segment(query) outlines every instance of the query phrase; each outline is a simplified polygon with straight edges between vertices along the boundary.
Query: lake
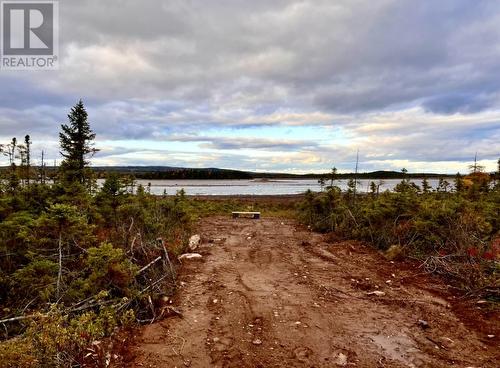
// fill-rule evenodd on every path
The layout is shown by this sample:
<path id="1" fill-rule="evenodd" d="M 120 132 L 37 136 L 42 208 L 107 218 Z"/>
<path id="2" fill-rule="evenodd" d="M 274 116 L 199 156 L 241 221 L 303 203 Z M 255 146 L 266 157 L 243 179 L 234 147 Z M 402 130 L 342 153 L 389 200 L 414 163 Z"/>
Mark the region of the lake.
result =
<path id="1" fill-rule="evenodd" d="M 281 179 L 265 180 L 256 179 L 252 180 L 137 180 L 137 184 L 142 184 L 145 188 L 151 182 L 151 194 L 162 195 L 165 190 L 168 195 L 173 195 L 183 188 L 187 195 L 287 195 L 298 194 L 303 193 L 309 189 L 313 191 L 320 191 L 321 189 L 316 179 Z M 373 180 L 358 180 L 358 192 L 368 192 L 371 181 L 380 184 L 380 191 L 391 190 L 402 180 L 398 179 L 388 179 L 380 181 L 371 179 Z M 347 190 L 347 180 L 338 180 L 335 184 L 343 190 Z M 428 179 L 429 183 L 433 188 L 437 187 L 438 180 L 434 179 Z M 413 180 L 417 185 L 421 186 L 421 180 Z M 99 184 L 102 184 L 102 180 L 99 180 Z"/>

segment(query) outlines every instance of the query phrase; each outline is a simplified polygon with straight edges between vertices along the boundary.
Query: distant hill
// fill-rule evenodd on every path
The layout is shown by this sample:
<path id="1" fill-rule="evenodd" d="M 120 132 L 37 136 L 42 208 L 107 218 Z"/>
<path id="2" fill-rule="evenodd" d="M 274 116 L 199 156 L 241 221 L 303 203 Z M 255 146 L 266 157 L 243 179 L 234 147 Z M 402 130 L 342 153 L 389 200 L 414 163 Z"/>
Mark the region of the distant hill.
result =
<path id="1" fill-rule="evenodd" d="M 150 180 L 161 179 L 165 180 L 194 179 L 206 180 L 239 179 L 317 179 L 323 177 L 328 178 L 330 174 L 316 174 L 312 173 L 308 174 L 272 173 L 252 172 L 237 170 L 213 168 L 187 168 L 164 166 L 98 166 L 92 168 L 99 178 L 105 178 L 107 173 L 113 172 L 122 175 L 132 175 L 136 178 Z M 402 179 L 404 175 L 400 172 L 394 171 L 373 171 L 375 172 L 359 173 L 357 175 L 358 179 Z M 410 173 L 406 176 L 412 178 L 421 178 L 425 177 L 430 178 L 451 177 L 454 175 L 430 173 Z M 354 178 L 355 173 L 336 174 L 338 179 L 343 179 Z M 45 168 L 48 175 L 54 172 L 54 167 L 49 166 Z M 0 172 L 5 171 L 7 166 L 0 167 Z"/>
<path id="2" fill-rule="evenodd" d="M 93 167 L 100 177 L 104 177 L 107 172 L 115 172 L 126 175 L 133 175 L 139 179 L 243 179 L 255 179 L 259 178 L 272 179 L 318 179 L 322 177 L 328 177 L 328 174 L 301 174 L 279 173 L 272 173 L 252 172 L 236 170 L 213 168 L 186 168 L 163 166 L 107 166 L 103 167 Z M 357 173 L 358 179 L 399 179 L 403 178 L 403 173 L 395 171 L 376 171 L 365 173 Z M 431 173 L 412 173 L 406 175 L 411 178 L 421 178 L 425 177 L 430 178 L 449 177 L 452 175 Z M 355 173 L 338 174 L 339 179 L 353 178 Z"/>

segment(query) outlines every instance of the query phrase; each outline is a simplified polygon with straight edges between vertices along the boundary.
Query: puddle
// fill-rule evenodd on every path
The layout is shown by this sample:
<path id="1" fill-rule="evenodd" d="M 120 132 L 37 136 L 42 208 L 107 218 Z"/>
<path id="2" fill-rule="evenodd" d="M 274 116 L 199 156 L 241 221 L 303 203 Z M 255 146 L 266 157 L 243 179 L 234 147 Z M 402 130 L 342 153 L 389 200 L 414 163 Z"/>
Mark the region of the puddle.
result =
<path id="1" fill-rule="evenodd" d="M 408 367 L 415 368 L 422 366 L 422 362 L 419 356 L 421 352 L 416 346 L 414 341 L 406 335 L 402 334 L 395 335 L 377 334 L 367 335 L 365 336 L 372 341 L 376 345 L 378 349 L 382 351 L 385 357 L 404 364 Z"/>

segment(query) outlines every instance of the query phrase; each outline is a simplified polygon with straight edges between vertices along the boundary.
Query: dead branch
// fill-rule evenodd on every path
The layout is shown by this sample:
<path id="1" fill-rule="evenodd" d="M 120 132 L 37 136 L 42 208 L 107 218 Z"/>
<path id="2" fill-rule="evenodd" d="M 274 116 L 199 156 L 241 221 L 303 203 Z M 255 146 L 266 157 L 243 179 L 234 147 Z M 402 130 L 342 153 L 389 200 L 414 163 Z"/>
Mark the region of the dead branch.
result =
<path id="1" fill-rule="evenodd" d="M 138 271 L 137 270 L 136 276 L 139 275 L 148 269 L 159 261 L 163 259 L 161 258 L 163 257 L 159 256 L 158 257 L 142 268 Z"/>
<path id="2" fill-rule="evenodd" d="M 165 259 L 168 264 L 172 277 L 174 285 L 176 284 L 176 275 L 169 257 L 168 252 L 165 246 L 164 242 L 162 238 L 159 238 L 158 241 L 160 242 L 164 252 Z"/>
<path id="3" fill-rule="evenodd" d="M 0 324 L 3 324 L 12 322 L 21 321 L 34 318 L 38 316 L 32 315 L 28 315 L 30 316 L 22 316 L 14 317 L 6 319 L 0 320 Z"/>

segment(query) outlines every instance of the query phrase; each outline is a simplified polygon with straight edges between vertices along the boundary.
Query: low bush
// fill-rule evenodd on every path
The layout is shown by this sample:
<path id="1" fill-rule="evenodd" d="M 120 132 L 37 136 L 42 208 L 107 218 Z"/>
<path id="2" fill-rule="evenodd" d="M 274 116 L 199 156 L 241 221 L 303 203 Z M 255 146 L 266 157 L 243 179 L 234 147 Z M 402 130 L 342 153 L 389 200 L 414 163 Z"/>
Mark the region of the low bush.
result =
<path id="1" fill-rule="evenodd" d="M 352 193 L 341 193 L 337 187 L 331 187 L 320 193 L 308 193 L 298 207 L 298 215 L 302 222 L 321 232 L 335 232 L 343 237 L 358 239 L 369 242 L 382 251 L 388 251 L 388 256 L 397 258 L 403 255 L 421 260 L 427 270 L 452 277 L 460 287 L 468 291 L 488 288 L 493 296 L 498 294 L 498 276 L 500 256 L 500 249 L 494 244 L 499 237 L 500 199 L 500 192 L 499 188 L 459 192 L 437 192 L 421 193 L 418 187 L 406 185 L 404 180 L 396 192 L 374 193 L 353 197 Z"/>

